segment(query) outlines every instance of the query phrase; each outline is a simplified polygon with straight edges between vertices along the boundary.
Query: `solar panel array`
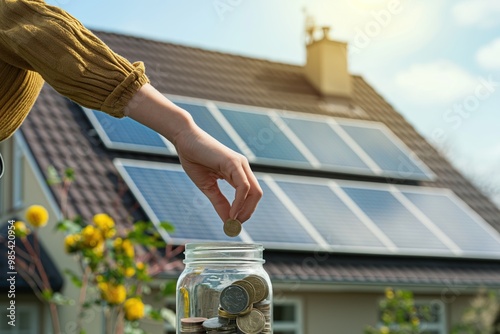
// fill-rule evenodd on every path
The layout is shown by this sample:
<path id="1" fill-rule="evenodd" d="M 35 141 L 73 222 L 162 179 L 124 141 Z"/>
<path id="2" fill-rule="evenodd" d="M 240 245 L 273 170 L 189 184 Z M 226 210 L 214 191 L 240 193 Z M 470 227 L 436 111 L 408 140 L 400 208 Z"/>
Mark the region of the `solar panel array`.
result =
<path id="1" fill-rule="evenodd" d="M 266 248 L 360 252 L 387 254 L 463 257 L 500 258 L 500 235 L 449 190 L 444 189 L 336 180 L 320 178 L 272 174 L 256 174 L 264 191 L 264 195 L 256 211 L 238 238 L 242 241 L 262 243 Z M 207 199 L 188 178 L 178 165 L 117 159 L 115 163 L 120 173 L 152 221 L 170 221 L 176 226 L 175 232 L 165 236 L 169 242 L 176 243 L 228 240 L 222 232 L 222 223 Z M 220 184 L 223 192 L 230 200 L 234 197 L 232 188 L 223 180 Z"/>
<path id="2" fill-rule="evenodd" d="M 83 108 L 88 117 L 104 143 L 108 148 L 112 149 L 128 151 L 135 151 L 145 153 L 172 155 L 176 154 L 174 146 L 164 138 L 156 132 L 130 118 L 126 117 L 119 119 L 99 111 Z"/>
<path id="3" fill-rule="evenodd" d="M 342 120 L 333 117 L 246 107 L 177 97 L 171 100 L 189 112 L 200 127 L 227 146 L 245 155 L 252 164 L 333 172 L 348 174 L 414 180 L 434 180 L 434 175 L 383 123 L 363 121 Z M 162 137 L 138 123 L 128 119 L 116 119 L 99 112 L 87 110 L 88 115 L 107 147 L 112 149 L 131 150 L 160 154 L 175 155 L 175 150 L 172 145 Z"/>

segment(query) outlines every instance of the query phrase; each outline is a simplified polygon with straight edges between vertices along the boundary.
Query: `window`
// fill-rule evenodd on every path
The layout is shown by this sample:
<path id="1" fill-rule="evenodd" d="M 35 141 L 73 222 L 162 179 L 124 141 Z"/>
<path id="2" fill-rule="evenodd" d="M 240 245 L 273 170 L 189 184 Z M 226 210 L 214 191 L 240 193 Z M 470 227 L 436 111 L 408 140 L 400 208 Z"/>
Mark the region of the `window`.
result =
<path id="1" fill-rule="evenodd" d="M 445 308 L 443 303 L 437 300 L 428 301 L 422 300 L 415 300 L 415 306 L 419 314 L 424 313 L 424 308 L 427 309 L 427 319 L 421 319 L 421 323 L 420 327 L 422 331 L 421 334 L 446 334 Z"/>
<path id="2" fill-rule="evenodd" d="M 275 334 L 302 334 L 302 329 L 303 325 L 302 320 L 302 304 L 300 299 L 290 299 L 286 298 L 286 299 L 274 301 L 273 314 L 273 330 Z"/>
<path id="3" fill-rule="evenodd" d="M 14 144 L 14 149 L 12 169 L 13 177 L 13 182 L 12 186 L 13 188 L 12 195 L 13 193 L 12 204 L 13 208 L 16 209 L 22 207 L 23 203 L 23 157 L 22 150 L 17 140 Z"/>
<path id="4" fill-rule="evenodd" d="M 446 334 L 446 320 L 444 304 L 440 301 L 436 300 L 428 300 L 416 299 L 414 302 L 415 307 L 419 316 L 420 322 L 420 334 Z M 380 312 L 380 317 L 382 316 L 382 312 Z"/>
<path id="5" fill-rule="evenodd" d="M 22 304 L 16 303 L 15 316 L 15 327 L 9 324 L 10 319 L 6 316 L 9 314 L 7 308 L 8 304 L 2 303 L 0 306 L 0 319 L 3 319 L 0 322 L 0 333 L 5 334 L 40 334 L 39 316 L 38 309 L 37 305 L 33 304 Z"/>

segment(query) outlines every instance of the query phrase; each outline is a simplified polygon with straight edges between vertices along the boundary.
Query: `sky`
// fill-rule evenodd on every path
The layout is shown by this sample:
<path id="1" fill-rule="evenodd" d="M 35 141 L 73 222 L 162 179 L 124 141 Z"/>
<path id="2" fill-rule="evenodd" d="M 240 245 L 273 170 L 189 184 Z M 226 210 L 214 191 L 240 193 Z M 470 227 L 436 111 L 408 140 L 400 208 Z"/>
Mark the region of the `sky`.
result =
<path id="1" fill-rule="evenodd" d="M 500 49 L 500 1 L 496 0 L 249 0 L 148 0 L 141 1 L 116 0 L 46 0 L 50 4 L 63 8 L 89 28 L 125 34 L 291 64 L 305 65 L 304 31 L 306 10 L 318 26 L 331 26 L 330 38 L 349 42 L 349 68 L 352 73 L 362 76 L 433 145 L 441 149 L 457 168 L 472 179 L 500 205 Z"/>

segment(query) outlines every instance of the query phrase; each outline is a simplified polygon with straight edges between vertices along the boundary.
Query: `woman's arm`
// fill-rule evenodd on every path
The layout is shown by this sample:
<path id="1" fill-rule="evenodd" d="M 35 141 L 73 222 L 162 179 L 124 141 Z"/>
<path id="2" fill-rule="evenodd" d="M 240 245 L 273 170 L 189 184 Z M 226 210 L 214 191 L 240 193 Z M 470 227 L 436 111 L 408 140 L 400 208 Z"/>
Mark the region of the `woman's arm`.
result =
<path id="1" fill-rule="evenodd" d="M 60 93 L 81 105 L 106 112 L 116 117 L 127 115 L 163 135 L 175 145 L 184 169 L 188 175 L 209 199 L 223 221 L 229 218 L 237 218 L 243 222 L 250 217 L 262 195 L 262 191 L 245 158 L 221 144 L 198 127 L 186 111 L 176 106 L 150 85 L 144 71 L 144 65 L 140 62 L 132 64 L 126 59 L 114 52 L 76 19 L 61 9 L 48 5 L 44 1 L 24 0 L 0 0 L 0 60 L 14 67 L 37 72 Z M 217 179 L 225 179 L 236 189 L 235 200 L 231 205 L 219 190 Z"/>
<path id="2" fill-rule="evenodd" d="M 249 219 L 262 195 L 262 191 L 244 156 L 233 151 L 220 143 L 197 126 L 188 112 L 175 105 L 148 83 L 136 93 L 125 108 L 126 115 L 160 133 L 175 145 L 182 165 L 186 173 L 196 185 L 209 199 L 223 222 L 230 218 L 237 219 L 243 222 Z M 224 179 L 235 188 L 235 199 L 231 205 L 220 190 L 217 183 L 217 179 Z"/>

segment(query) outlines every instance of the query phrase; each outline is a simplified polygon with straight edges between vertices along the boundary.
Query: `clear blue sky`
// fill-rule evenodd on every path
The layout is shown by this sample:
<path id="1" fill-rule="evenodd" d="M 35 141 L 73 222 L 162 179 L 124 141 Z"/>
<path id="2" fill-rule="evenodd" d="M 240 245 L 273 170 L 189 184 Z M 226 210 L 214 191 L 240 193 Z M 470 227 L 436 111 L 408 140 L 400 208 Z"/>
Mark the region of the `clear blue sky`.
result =
<path id="1" fill-rule="evenodd" d="M 90 28 L 121 33 L 287 63 L 304 64 L 305 59 L 304 36 L 304 6 L 315 18 L 318 25 L 332 25 L 331 37 L 350 42 L 350 69 L 352 73 L 360 74 L 427 138 L 437 146 L 446 147 L 452 162 L 466 174 L 474 176 L 495 194 L 496 202 L 500 204 L 500 24 L 500 0 L 446 0 L 442 1 L 396 0 L 148 0 L 141 1 L 113 0 L 48 0 L 47 2 L 65 9 Z"/>

